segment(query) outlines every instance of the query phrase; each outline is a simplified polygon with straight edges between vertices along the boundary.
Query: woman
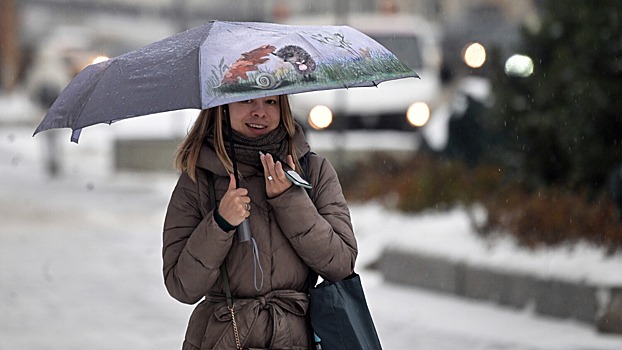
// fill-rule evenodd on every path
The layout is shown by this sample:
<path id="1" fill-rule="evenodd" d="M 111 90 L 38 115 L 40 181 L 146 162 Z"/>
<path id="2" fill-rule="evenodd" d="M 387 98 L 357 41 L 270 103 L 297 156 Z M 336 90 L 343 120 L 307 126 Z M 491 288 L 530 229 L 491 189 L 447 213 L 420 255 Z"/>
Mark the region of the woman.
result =
<path id="1" fill-rule="evenodd" d="M 285 95 L 250 100 L 212 108 L 202 112 L 176 154 L 175 164 L 182 173 L 173 192 L 166 215 L 163 237 L 163 271 L 166 286 L 171 296 L 183 303 L 193 304 L 204 298 L 192 313 L 182 349 L 232 349 L 238 348 L 310 350 L 312 338 L 306 313 L 308 304 L 306 292 L 309 267 L 327 280 L 338 281 L 353 273 L 357 252 L 357 248 L 348 208 L 335 171 L 331 164 L 321 156 L 311 152 L 300 127 L 294 121 Z M 285 160 L 291 168 L 301 169 L 301 163 L 305 164 L 305 175 L 313 187 L 311 194 L 290 182 L 285 175 L 282 165 L 269 154 Z M 236 227 L 248 218 L 253 239 L 250 243 L 239 242 L 235 237 Z M 234 299 L 233 315 L 227 305 L 220 267 L 226 265 L 229 288 Z M 239 176 L 239 189 L 236 185 L 229 145 L 231 138 L 234 142 Z M 215 186 L 216 207 L 212 208 L 209 196 L 208 178 Z M 225 113 L 228 109 L 233 133 L 229 135 Z"/>

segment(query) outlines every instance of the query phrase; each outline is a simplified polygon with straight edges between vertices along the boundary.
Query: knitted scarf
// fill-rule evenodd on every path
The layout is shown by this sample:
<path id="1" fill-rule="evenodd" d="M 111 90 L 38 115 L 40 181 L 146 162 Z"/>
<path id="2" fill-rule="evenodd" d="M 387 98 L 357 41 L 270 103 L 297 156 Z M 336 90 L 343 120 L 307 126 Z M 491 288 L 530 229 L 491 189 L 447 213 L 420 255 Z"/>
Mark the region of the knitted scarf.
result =
<path id="1" fill-rule="evenodd" d="M 236 158 L 238 162 L 246 164 L 262 169 L 259 155 L 259 151 L 272 153 L 285 160 L 288 153 L 288 135 L 284 126 L 280 124 L 275 130 L 265 135 L 253 138 L 246 137 L 238 133 L 234 129 L 232 137 L 234 144 Z M 223 131 L 225 147 L 227 154 L 232 160 L 233 158 L 230 152 L 228 127 L 225 126 Z M 213 142 L 214 140 L 213 133 L 209 134 L 206 141 L 214 148 Z"/>

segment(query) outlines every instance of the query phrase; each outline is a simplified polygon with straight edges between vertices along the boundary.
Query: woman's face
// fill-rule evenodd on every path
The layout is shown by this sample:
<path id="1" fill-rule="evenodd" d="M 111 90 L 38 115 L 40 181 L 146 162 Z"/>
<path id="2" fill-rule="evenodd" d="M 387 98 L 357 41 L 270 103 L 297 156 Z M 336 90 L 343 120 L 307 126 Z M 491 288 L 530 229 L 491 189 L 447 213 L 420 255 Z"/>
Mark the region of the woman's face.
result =
<path id="1" fill-rule="evenodd" d="M 252 138 L 264 135 L 276 129 L 280 122 L 280 108 L 278 95 L 269 97 L 253 99 L 229 104 L 229 112 L 233 130 L 246 137 Z"/>

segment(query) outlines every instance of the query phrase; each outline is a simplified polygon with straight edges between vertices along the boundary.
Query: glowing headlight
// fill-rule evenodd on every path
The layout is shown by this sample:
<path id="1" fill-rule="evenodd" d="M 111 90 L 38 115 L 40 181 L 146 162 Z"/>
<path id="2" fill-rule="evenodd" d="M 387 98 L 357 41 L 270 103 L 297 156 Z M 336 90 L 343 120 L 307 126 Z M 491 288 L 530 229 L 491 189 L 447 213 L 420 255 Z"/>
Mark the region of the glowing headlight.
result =
<path id="1" fill-rule="evenodd" d="M 313 107 L 309 113 L 308 120 L 311 127 L 317 130 L 327 128 L 332 122 L 333 118 L 331 110 L 327 107 L 322 105 L 318 105 Z"/>
<path id="2" fill-rule="evenodd" d="M 464 48 L 463 55 L 463 60 L 469 67 L 474 68 L 479 68 L 485 63 L 486 59 L 486 51 L 483 45 L 479 43 L 470 43 Z"/>
<path id="3" fill-rule="evenodd" d="M 527 77 L 533 74 L 534 64 L 532 60 L 529 56 L 521 55 L 516 54 L 512 56 L 506 61 L 505 66 L 505 71 L 507 75 L 517 77 Z"/>
<path id="4" fill-rule="evenodd" d="M 412 125 L 416 127 L 420 127 L 425 125 L 428 121 L 430 117 L 430 110 L 427 104 L 423 102 L 416 102 L 409 106 L 406 114 L 408 122 Z"/>

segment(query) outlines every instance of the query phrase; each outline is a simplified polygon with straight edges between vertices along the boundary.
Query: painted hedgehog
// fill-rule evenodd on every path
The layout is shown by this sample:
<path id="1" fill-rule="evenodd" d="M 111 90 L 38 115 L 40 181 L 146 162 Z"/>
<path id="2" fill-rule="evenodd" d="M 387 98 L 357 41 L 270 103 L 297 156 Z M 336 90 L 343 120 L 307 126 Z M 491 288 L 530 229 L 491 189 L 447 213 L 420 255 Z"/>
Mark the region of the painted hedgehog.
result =
<path id="1" fill-rule="evenodd" d="M 307 80 L 311 78 L 311 74 L 315 71 L 316 67 L 316 63 L 315 62 L 309 53 L 302 48 L 298 46 L 294 45 L 287 45 L 275 52 L 274 54 L 285 61 L 291 63 L 296 71 L 300 74 Z"/>

